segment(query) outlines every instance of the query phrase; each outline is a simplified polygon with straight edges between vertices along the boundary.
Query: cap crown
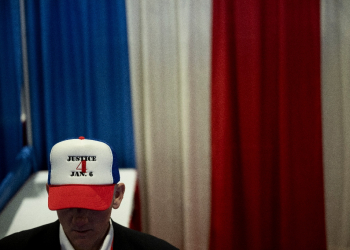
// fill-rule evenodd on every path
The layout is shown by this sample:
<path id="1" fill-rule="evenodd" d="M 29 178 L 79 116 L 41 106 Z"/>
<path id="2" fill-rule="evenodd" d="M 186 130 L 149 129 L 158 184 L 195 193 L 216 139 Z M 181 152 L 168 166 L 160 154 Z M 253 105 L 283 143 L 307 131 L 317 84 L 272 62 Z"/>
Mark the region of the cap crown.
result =
<path id="1" fill-rule="evenodd" d="M 105 143 L 98 141 L 86 139 L 72 139 L 60 142 L 54 145 L 51 151 L 50 156 L 49 177 L 48 181 L 49 185 L 73 185 L 77 184 L 90 185 L 104 185 L 113 184 L 119 182 L 119 171 L 115 161 L 114 160 L 114 154 L 110 147 Z"/>

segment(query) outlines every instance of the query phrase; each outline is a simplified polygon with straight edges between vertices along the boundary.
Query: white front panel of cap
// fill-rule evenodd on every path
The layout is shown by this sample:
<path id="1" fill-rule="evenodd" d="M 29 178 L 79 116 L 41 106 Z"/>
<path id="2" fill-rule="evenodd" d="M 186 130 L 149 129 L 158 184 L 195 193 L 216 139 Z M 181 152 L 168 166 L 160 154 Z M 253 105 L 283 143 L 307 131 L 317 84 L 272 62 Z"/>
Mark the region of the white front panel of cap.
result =
<path id="1" fill-rule="evenodd" d="M 68 140 L 58 143 L 52 148 L 50 156 L 51 166 L 51 175 L 50 183 L 51 185 L 76 184 L 99 185 L 113 184 L 112 168 L 113 158 L 112 152 L 110 148 L 107 144 L 97 141 L 85 139 L 71 139 L 73 140 Z"/>

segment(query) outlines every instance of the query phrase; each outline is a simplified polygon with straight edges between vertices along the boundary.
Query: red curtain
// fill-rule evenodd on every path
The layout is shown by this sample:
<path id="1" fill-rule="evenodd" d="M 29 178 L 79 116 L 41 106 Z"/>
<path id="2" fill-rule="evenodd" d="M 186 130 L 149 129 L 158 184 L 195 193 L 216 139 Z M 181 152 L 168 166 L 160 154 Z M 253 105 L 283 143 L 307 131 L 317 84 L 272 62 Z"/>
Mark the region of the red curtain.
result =
<path id="1" fill-rule="evenodd" d="M 320 3 L 315 0 L 213 0 L 212 92 L 212 204 L 210 249 L 260 249 L 318 250 L 326 248 L 322 152 L 320 73 Z"/>

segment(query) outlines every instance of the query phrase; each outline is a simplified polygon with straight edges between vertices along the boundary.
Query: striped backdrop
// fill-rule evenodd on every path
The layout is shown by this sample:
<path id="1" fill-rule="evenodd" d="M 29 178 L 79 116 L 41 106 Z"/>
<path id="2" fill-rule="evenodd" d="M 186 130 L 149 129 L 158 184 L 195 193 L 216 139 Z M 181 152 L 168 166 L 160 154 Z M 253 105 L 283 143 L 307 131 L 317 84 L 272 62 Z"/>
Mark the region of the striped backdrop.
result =
<path id="1" fill-rule="evenodd" d="M 350 249 L 349 184 L 350 176 L 349 89 L 349 30 L 350 3 L 344 0 L 301 1 L 287 0 L 212 1 L 208 0 L 148 1 L 126 1 L 136 149 L 142 205 L 142 220 L 144 230 L 167 240 L 182 249 L 324 249 Z"/>
<path id="2" fill-rule="evenodd" d="M 109 134 L 122 133 L 116 124 L 126 130 L 126 144 L 120 144 L 120 152 L 133 155 L 134 144 L 139 178 L 142 226 L 143 230 L 168 241 L 181 249 L 222 249 L 259 250 L 263 249 L 350 250 L 350 46 L 350 2 L 346 0 L 155 0 L 142 1 L 126 0 L 127 42 L 125 36 L 125 17 L 123 1 L 84 1 L 70 2 L 21 0 L 22 23 L 25 3 L 28 51 L 28 63 L 24 69 L 27 93 L 30 83 L 33 142 L 35 154 L 45 155 L 53 142 L 67 135 L 68 127 L 74 136 L 88 123 L 95 126 L 98 121 L 102 123 L 96 130 L 115 143 L 121 143 L 118 136 Z M 79 124 L 58 114 L 72 113 L 69 118 L 78 118 L 72 108 L 80 109 L 67 94 L 71 88 L 85 91 L 97 100 L 80 98 L 86 111 Z M 107 110 L 107 96 L 112 111 L 117 111 L 117 102 L 133 112 L 124 118 Z M 85 41 L 81 33 L 96 38 L 92 45 Z M 92 136 L 96 131 L 88 129 L 85 136 Z M 130 87 L 128 81 L 128 58 L 130 63 Z M 134 159 L 130 156 L 130 162 L 124 166 L 134 166 Z M 126 84 L 121 93 L 119 80 Z M 19 8 L 18 1 L 13 0 L 13 7 Z M 128 43 L 128 50 L 118 46 L 119 42 L 124 46 Z M 108 85 L 102 85 L 110 74 Z M 48 103 L 42 103 L 39 98 L 48 99 Z M 116 57 L 121 52 L 125 61 Z M 110 30 L 123 31 L 111 35 Z M 75 70 L 78 65 L 83 66 L 81 71 Z M 11 76 L 20 77 L 16 70 Z M 58 90 L 63 90 L 63 94 L 55 95 Z M 15 13 L 14 18 L 19 22 L 19 16 Z M 58 127 L 66 131 L 56 132 Z M 2 170 L 1 179 L 7 173 Z"/>

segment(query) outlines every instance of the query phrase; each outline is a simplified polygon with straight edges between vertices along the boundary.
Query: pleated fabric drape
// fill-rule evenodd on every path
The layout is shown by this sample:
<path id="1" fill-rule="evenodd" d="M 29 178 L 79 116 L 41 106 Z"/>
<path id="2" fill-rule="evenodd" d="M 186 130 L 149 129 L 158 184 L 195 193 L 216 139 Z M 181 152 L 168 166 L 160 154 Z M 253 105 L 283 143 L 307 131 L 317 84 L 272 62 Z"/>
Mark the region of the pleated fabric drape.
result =
<path id="1" fill-rule="evenodd" d="M 116 152 L 119 167 L 126 168 L 135 168 L 135 163 L 130 83 L 125 2 L 108 0 L 104 1 L 38 1 L 28 0 L 26 3 L 29 76 L 31 95 L 31 106 L 34 150 L 38 163 L 38 169 L 47 169 L 48 156 L 52 146 L 59 141 L 80 136 L 97 139 L 108 142 Z"/>
<path id="2" fill-rule="evenodd" d="M 322 150 L 320 68 L 320 6 L 318 1 L 271 0 L 267 1 L 223 1 L 213 1 L 213 22 L 212 115 L 212 188 L 211 235 L 210 249 L 309 249 L 326 249 Z"/>
<path id="3" fill-rule="evenodd" d="M 209 240 L 210 186 L 210 145 L 209 109 L 210 105 L 209 92 L 210 66 L 211 5 L 210 1 L 166 1 L 152 0 L 143 2 L 127 0 L 129 41 L 135 129 L 135 140 L 139 175 L 142 206 L 143 229 L 147 232 L 162 238 L 168 241 L 181 249 L 207 249 Z"/>
<path id="4" fill-rule="evenodd" d="M 350 250 L 350 245 L 350 152 L 350 53 L 349 43 L 350 39 L 350 2 L 345 0 L 336 1 L 326 0 L 322 0 L 322 62 L 322 90 L 323 112 L 323 141 L 325 184 L 326 215 L 327 229 L 328 250 Z"/>
<path id="5" fill-rule="evenodd" d="M 2 181 L 8 173 L 14 170 L 15 166 L 15 158 L 20 152 L 23 146 L 21 118 L 21 88 L 23 79 L 22 68 L 21 34 L 20 9 L 19 1 L 1 1 L 0 4 L 0 87 L 0 186 Z"/>

